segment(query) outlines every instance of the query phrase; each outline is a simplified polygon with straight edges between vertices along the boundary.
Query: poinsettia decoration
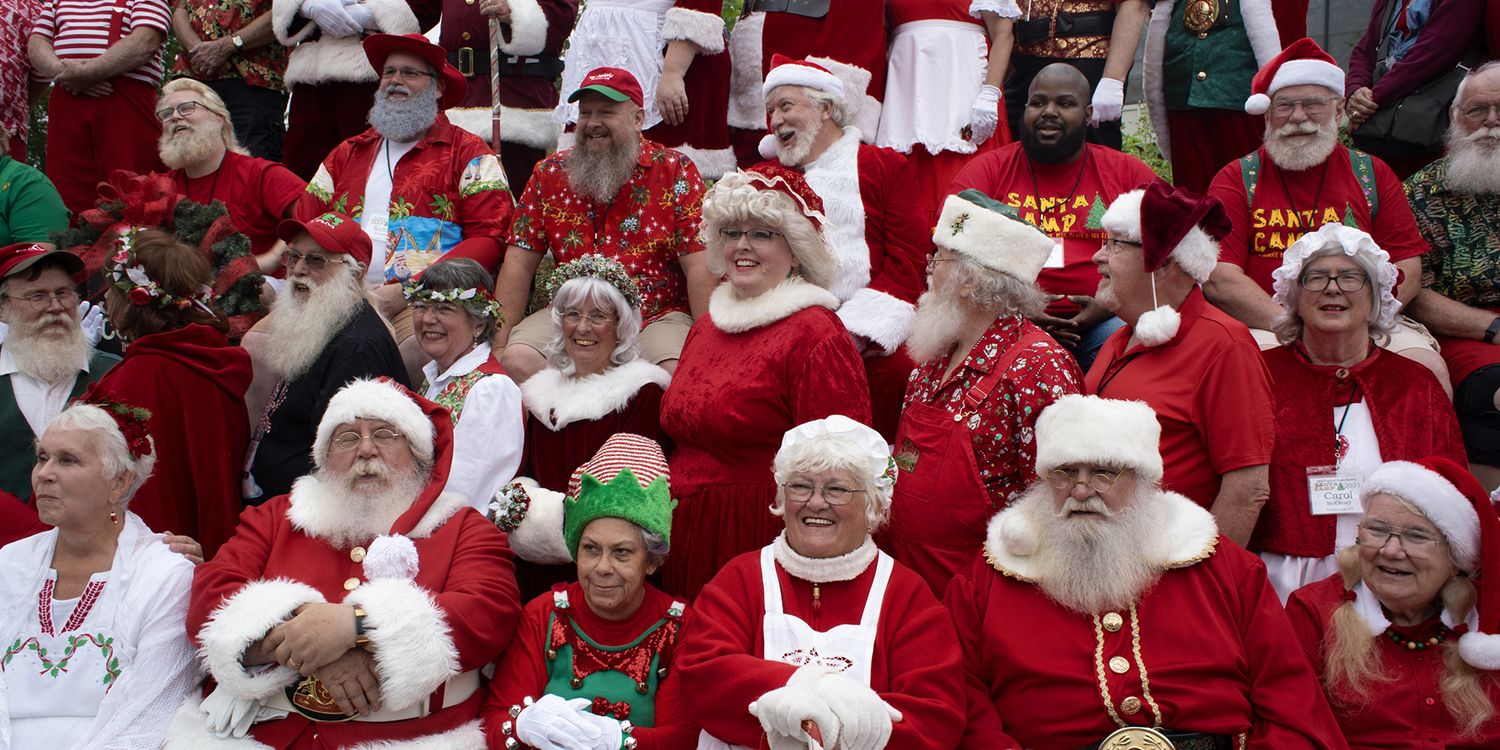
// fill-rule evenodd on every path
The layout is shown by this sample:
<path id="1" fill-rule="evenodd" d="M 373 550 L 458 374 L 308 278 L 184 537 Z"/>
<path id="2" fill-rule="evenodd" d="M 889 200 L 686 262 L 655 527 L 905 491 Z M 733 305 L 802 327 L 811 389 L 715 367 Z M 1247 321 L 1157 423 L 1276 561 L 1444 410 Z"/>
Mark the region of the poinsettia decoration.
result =
<path id="1" fill-rule="evenodd" d="M 92 386 L 79 401 L 95 406 L 103 410 L 112 417 L 125 440 L 132 460 L 138 460 L 153 450 L 147 424 L 152 415 L 148 409 L 130 405 L 113 398 Z"/>

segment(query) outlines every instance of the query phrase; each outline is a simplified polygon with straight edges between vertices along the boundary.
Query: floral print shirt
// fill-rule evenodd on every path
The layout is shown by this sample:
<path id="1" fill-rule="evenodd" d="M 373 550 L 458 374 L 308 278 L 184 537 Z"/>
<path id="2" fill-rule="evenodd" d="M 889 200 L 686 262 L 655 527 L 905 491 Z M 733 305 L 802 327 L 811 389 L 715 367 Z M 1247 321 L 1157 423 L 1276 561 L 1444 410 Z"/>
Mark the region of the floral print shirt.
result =
<path id="1" fill-rule="evenodd" d="M 1463 304 L 1485 308 L 1500 307 L 1500 257 L 1494 250 L 1500 243 L 1500 195 L 1463 193 L 1451 190 L 1446 184 L 1446 159 L 1440 159 L 1408 179 L 1405 187 L 1419 231 L 1431 248 L 1422 258 L 1423 268 L 1422 285 Z"/>
<path id="2" fill-rule="evenodd" d="M 238 34 L 255 19 L 271 10 L 272 0 L 181 0 L 177 5 L 187 11 L 193 31 L 204 41 L 211 41 Z M 287 67 L 288 49 L 277 41 L 252 50 L 237 52 L 229 56 L 228 65 L 233 68 L 233 73 L 222 77 L 238 76 L 248 85 L 285 92 L 283 76 Z M 188 57 L 184 52 L 177 55 L 173 74 L 196 76 L 188 64 Z"/>
<path id="3" fill-rule="evenodd" d="M 699 233 L 705 186 L 695 165 L 682 154 L 643 139 L 634 172 L 611 202 L 602 203 L 574 192 L 568 180 L 567 165 L 569 151 L 561 151 L 548 157 L 537 167 L 522 196 L 510 228 L 510 244 L 538 254 L 550 251 L 559 265 L 593 252 L 618 260 L 641 289 L 643 322 L 649 323 L 672 311 L 688 312 L 687 283 L 678 258 L 705 249 Z"/>
<path id="4" fill-rule="evenodd" d="M 1082 393 L 1082 377 L 1072 356 L 1050 337 L 1022 349 L 1009 366 L 1006 374 L 967 420 L 980 477 L 998 510 L 1011 502 L 1036 480 L 1034 423 L 1042 410 L 1062 396 Z M 978 341 L 961 365 L 944 381 L 948 358 L 941 356 L 917 366 L 910 375 L 903 409 L 918 401 L 939 407 L 953 414 L 965 414 L 964 394 L 980 382 L 1035 325 L 1017 315 L 998 318 Z"/>

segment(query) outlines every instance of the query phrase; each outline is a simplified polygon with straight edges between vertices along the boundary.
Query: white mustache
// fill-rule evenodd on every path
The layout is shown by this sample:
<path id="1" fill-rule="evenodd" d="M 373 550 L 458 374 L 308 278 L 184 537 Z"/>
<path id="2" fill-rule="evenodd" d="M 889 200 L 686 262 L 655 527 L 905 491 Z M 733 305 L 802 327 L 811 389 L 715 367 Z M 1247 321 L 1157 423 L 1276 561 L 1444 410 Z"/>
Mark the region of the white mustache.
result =
<path id="1" fill-rule="evenodd" d="M 1057 512 L 1058 517 L 1066 517 L 1072 513 L 1079 512 L 1092 512 L 1107 518 L 1112 517 L 1113 513 L 1098 495 L 1093 495 L 1083 500 L 1079 500 L 1070 496 L 1064 502 L 1062 506 Z"/>
<path id="2" fill-rule="evenodd" d="M 1281 136 L 1287 136 L 1297 134 L 1315 133 L 1319 131 L 1319 124 L 1309 120 L 1298 123 L 1288 123 L 1277 129 L 1276 135 Z"/>
<path id="3" fill-rule="evenodd" d="M 1465 136 L 1465 140 L 1473 142 L 1489 139 L 1500 140 L 1500 127 L 1493 127 L 1489 128 L 1480 128 Z"/>

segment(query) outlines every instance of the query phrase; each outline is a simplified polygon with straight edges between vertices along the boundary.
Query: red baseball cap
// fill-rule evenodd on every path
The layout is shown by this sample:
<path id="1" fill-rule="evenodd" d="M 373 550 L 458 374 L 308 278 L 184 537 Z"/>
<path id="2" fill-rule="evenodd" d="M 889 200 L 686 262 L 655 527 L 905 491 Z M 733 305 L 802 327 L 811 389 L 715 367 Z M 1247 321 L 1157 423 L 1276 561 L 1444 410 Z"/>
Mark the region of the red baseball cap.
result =
<path id="1" fill-rule="evenodd" d="M 74 253 L 39 243 L 19 243 L 0 248 L 0 278 L 6 278 L 24 271 L 48 256 L 58 256 L 69 276 L 75 276 L 84 270 L 84 261 Z"/>
<path id="2" fill-rule="evenodd" d="M 575 102 L 587 91 L 597 92 L 616 102 L 630 101 L 637 106 L 643 106 L 643 98 L 641 86 L 633 74 L 623 68 L 601 67 L 590 71 L 581 82 L 580 87 L 568 97 L 568 102 Z"/>
<path id="3" fill-rule="evenodd" d="M 305 222 L 292 218 L 284 220 L 278 225 L 277 236 L 290 244 L 304 232 L 311 236 L 315 243 L 327 253 L 348 255 L 366 266 L 371 262 L 373 251 L 370 239 L 356 220 L 346 215 L 332 212 L 327 212 Z"/>
<path id="4" fill-rule="evenodd" d="M 364 39 L 362 44 L 367 58 L 378 76 L 381 72 L 389 55 L 395 52 L 404 52 L 417 56 L 438 72 L 444 86 L 439 106 L 444 109 L 455 107 L 463 100 L 467 91 L 467 81 L 460 72 L 447 61 L 446 53 L 442 47 L 434 44 L 421 34 L 396 35 L 392 34 L 374 34 Z"/>

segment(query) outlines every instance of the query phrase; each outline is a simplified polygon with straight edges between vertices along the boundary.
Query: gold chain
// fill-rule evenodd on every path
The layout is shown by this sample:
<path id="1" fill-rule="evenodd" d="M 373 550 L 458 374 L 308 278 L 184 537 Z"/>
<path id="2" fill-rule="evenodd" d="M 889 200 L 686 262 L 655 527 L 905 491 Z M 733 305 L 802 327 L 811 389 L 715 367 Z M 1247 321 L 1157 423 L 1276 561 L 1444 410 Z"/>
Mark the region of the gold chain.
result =
<path id="1" fill-rule="evenodd" d="M 1141 654 L 1140 641 L 1140 630 L 1136 606 L 1132 603 L 1130 608 L 1131 624 L 1133 631 L 1132 643 L 1133 655 L 1140 673 L 1143 697 L 1150 709 L 1154 717 L 1153 728 L 1160 728 L 1162 724 L 1162 718 L 1160 710 L 1150 693 L 1148 674 Z"/>

